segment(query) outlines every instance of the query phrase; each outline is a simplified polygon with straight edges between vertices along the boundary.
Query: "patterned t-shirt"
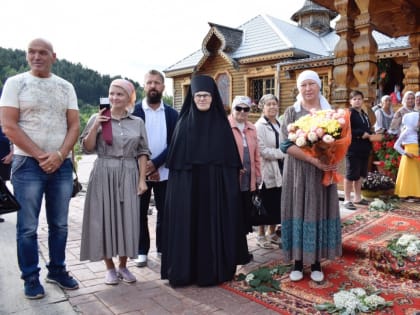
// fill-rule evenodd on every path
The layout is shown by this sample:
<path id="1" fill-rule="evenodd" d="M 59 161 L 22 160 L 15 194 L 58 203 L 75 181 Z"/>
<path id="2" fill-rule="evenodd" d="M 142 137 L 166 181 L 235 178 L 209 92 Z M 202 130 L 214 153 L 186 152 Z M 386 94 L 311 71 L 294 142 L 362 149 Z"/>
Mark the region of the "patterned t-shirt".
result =
<path id="1" fill-rule="evenodd" d="M 67 132 L 67 109 L 78 110 L 77 97 L 73 85 L 67 81 L 53 74 L 48 78 L 41 78 L 33 76 L 29 71 L 9 78 L 5 83 L 0 101 L 0 106 L 14 107 L 19 109 L 19 125 L 22 129 L 31 139 L 37 145 L 46 152 L 50 152 L 58 150 L 62 145 Z M 15 146 L 14 153 L 18 155 L 30 155 L 19 148 Z"/>

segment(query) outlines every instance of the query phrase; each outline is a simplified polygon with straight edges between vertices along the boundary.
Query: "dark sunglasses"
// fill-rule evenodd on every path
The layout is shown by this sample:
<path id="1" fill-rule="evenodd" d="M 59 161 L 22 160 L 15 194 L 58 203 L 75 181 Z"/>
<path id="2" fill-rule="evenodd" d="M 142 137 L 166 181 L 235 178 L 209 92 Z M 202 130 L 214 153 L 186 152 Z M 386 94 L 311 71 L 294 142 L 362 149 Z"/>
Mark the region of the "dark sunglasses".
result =
<path id="1" fill-rule="evenodd" d="M 249 112 L 250 110 L 250 108 L 248 107 L 235 106 L 235 110 L 239 112 L 243 111 L 245 112 Z"/>

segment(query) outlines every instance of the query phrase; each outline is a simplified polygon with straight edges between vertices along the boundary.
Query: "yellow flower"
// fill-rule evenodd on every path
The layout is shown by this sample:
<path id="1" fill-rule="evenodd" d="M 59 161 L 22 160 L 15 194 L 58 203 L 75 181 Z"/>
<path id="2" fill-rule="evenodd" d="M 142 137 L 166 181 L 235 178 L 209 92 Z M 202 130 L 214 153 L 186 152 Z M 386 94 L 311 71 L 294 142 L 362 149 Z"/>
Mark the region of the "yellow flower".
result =
<path id="1" fill-rule="evenodd" d="M 336 110 L 331 110 L 311 111 L 311 113 L 300 118 L 296 121 L 288 126 L 289 135 L 288 136 L 289 140 L 294 142 L 299 146 L 310 146 L 320 141 L 327 143 L 332 143 L 341 136 L 342 127 L 346 122 L 344 116 L 344 110 L 342 109 Z"/>

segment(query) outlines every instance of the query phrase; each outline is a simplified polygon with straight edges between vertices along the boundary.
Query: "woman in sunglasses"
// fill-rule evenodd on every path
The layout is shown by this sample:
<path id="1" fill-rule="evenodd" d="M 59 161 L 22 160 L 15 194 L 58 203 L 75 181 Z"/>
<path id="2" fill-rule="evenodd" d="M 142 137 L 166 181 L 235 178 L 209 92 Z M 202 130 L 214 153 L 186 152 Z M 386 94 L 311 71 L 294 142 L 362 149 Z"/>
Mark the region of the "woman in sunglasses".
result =
<path id="1" fill-rule="evenodd" d="M 232 103 L 231 113 L 228 117 L 243 166 L 240 172 L 240 186 L 242 202 L 242 206 L 244 221 L 244 230 L 246 234 L 252 232 L 251 209 L 251 199 L 252 193 L 256 191 L 261 182 L 260 157 L 256 128 L 252 123 L 248 121 L 248 118 L 251 107 L 251 99 L 247 96 L 236 96 Z M 248 254 L 249 258 L 252 259 L 252 254 Z"/>
<path id="2" fill-rule="evenodd" d="M 279 143 L 280 122 L 276 119 L 279 113 L 279 104 L 278 99 L 275 95 L 267 94 L 261 97 L 259 104 L 263 111 L 262 115 L 255 124 L 257 131 L 259 147 L 261 158 L 262 180 L 261 195 L 264 207 L 269 214 L 259 222 L 257 241 L 257 245 L 265 249 L 276 248 L 280 245 L 280 238 L 276 230 L 276 225 L 280 223 L 280 206 L 282 179 L 281 170 L 284 153 L 280 150 Z M 269 226 L 266 232 L 266 225 Z"/>

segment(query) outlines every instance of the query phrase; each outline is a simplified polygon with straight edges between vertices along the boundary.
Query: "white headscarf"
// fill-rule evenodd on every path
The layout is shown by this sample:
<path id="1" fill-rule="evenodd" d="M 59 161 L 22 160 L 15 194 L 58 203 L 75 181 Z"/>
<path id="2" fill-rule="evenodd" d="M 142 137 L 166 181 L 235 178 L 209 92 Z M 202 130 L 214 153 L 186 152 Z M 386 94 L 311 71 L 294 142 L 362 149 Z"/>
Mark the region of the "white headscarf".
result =
<path id="1" fill-rule="evenodd" d="M 409 95 L 413 95 L 415 98 L 415 93 L 412 91 L 406 91 L 404 94 L 403 98 L 401 102 L 404 107 L 408 106 L 407 105 L 407 99 Z"/>
<path id="2" fill-rule="evenodd" d="M 299 74 L 299 75 L 297 79 L 297 87 L 299 88 L 303 81 L 308 80 L 312 80 L 316 82 L 318 85 L 320 89 L 321 87 L 321 81 L 318 75 L 315 71 L 310 70 L 306 70 Z"/>
<path id="3" fill-rule="evenodd" d="M 318 75 L 315 71 L 310 70 L 306 70 L 301 73 L 300 74 L 297 79 L 297 86 L 299 90 L 299 88 L 303 81 L 307 80 L 311 80 L 316 82 L 320 89 L 321 89 L 321 81 Z M 320 105 L 322 110 L 332 109 L 331 108 L 331 106 L 326 99 L 321 93 L 321 90 L 319 93 Z M 294 106 L 296 112 L 300 112 L 301 110 L 301 105 L 303 98 L 301 94 L 300 93 L 297 95 L 297 99 L 293 106 Z"/>
<path id="4" fill-rule="evenodd" d="M 418 126 L 419 116 L 419 112 L 412 112 L 405 114 L 402 119 L 402 124 L 406 129 L 415 130 L 416 130 Z"/>

